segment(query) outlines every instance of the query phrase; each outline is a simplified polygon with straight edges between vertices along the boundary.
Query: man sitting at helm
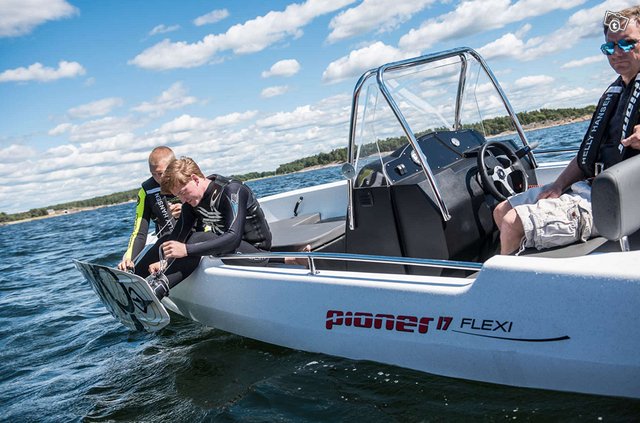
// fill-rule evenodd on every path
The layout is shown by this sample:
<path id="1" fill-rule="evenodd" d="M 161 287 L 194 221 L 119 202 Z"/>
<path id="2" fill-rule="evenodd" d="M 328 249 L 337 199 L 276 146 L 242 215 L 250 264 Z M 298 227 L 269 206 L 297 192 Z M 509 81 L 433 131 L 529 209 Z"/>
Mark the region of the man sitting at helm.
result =
<path id="1" fill-rule="evenodd" d="M 607 57 L 610 65 L 619 76 L 607 89 L 600 100 L 578 153 L 553 183 L 513 196 L 499 204 L 494 211 L 494 219 L 500 231 L 501 254 L 509 254 L 528 247 L 545 248 L 570 244 L 578 240 L 585 241 L 595 234 L 591 213 L 590 185 L 587 181 L 601 171 L 637 154 L 640 149 L 640 126 L 638 122 L 638 109 L 640 105 L 640 80 L 637 76 L 640 70 L 640 6 L 634 6 L 617 13 L 606 12 L 604 23 L 605 42 L 600 49 Z"/>

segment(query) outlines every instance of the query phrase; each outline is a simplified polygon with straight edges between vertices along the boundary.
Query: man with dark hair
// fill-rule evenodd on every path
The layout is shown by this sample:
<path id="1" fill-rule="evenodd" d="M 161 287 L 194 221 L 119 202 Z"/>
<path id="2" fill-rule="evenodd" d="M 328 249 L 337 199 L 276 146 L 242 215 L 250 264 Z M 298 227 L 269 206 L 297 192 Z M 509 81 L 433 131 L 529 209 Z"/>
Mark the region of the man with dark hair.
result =
<path id="1" fill-rule="evenodd" d="M 579 240 L 585 241 L 595 234 L 591 212 L 590 185 L 587 181 L 603 170 L 640 152 L 640 126 L 638 122 L 638 108 L 640 104 L 640 78 L 636 78 L 640 70 L 640 6 L 634 6 L 617 13 L 607 12 L 604 22 L 605 43 L 600 48 L 607 57 L 610 65 L 619 76 L 601 97 L 577 156 L 573 159 L 553 183 L 515 195 L 499 204 L 494 211 L 494 219 L 500 231 L 501 254 L 508 254 L 527 247 L 545 248 L 569 244 Z"/>
<path id="2" fill-rule="evenodd" d="M 171 162 L 165 170 L 161 183 L 163 191 L 171 192 L 183 203 L 182 212 L 174 230 L 168 236 L 161 239 L 146 253 L 136 268 L 136 274 L 145 277 L 159 272 L 163 267 L 159 259 L 159 248 L 170 264 L 162 277 L 151 279 L 152 287 L 159 298 L 167 295 L 170 289 L 192 273 L 199 263 L 202 256 L 236 253 L 257 253 L 271 249 L 271 233 L 265 217 L 256 198 L 251 189 L 239 181 L 228 179 L 219 175 L 204 176 L 197 164 L 190 158 L 184 157 Z M 266 264 L 265 260 L 248 260 L 233 260 L 232 264 L 257 265 Z M 204 231 L 192 232 L 193 227 L 204 225 Z"/>
<path id="3" fill-rule="evenodd" d="M 156 234 L 160 237 L 169 233 L 173 230 L 176 219 L 180 216 L 181 204 L 171 202 L 176 198 L 171 195 L 166 195 L 161 192 L 160 182 L 167 165 L 176 158 L 173 152 L 169 147 L 161 146 L 153 149 L 149 155 L 148 162 L 151 177 L 142 183 L 137 196 L 136 214 L 134 224 L 134 229 L 130 237 L 128 247 L 122 260 L 117 267 L 123 271 L 134 268 L 133 262 L 143 249 L 146 243 L 150 221 L 155 221 Z"/>

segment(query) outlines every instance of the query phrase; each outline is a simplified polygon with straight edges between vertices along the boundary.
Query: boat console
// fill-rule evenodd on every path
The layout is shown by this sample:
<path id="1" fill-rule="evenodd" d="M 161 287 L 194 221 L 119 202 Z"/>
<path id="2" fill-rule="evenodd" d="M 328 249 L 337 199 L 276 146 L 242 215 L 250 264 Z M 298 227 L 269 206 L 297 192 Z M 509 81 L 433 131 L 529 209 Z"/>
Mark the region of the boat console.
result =
<path id="1" fill-rule="evenodd" d="M 478 152 L 486 141 L 478 131 L 469 130 L 432 132 L 416 139 L 430 165 L 451 216 L 451 220 L 445 221 L 438 208 L 434 191 L 423 172 L 412 146 L 408 143 L 384 158 L 381 162 L 375 161 L 362 168 L 356 177 L 353 187 L 353 200 L 355 228 L 346 232 L 346 251 L 350 253 L 482 262 L 495 253 L 496 230 L 491 211 L 498 201 L 483 188 L 478 171 Z M 532 164 L 526 157 L 521 160 L 531 182 L 536 180 Z M 505 165 L 509 161 L 501 150 L 491 152 L 491 157 Z M 406 273 L 435 273 L 439 269 L 407 268 Z M 515 151 L 516 147 L 513 141 L 503 141 L 507 148 Z"/>
<path id="2" fill-rule="evenodd" d="M 463 48 L 385 65 L 365 73 L 356 84 L 353 97 L 347 160 L 348 198 L 346 222 L 327 222 L 324 216 L 292 218 L 271 222 L 275 251 L 298 251 L 306 244 L 311 244 L 313 251 L 350 254 L 482 262 L 495 254 L 497 237 L 492 211 L 499 201 L 536 183 L 536 163 L 517 118 L 495 78 L 480 56 L 472 49 Z M 362 263 L 339 264 L 341 269 L 398 273 L 397 265 Z M 486 127 L 492 123 L 491 118 L 512 125 L 499 127 L 509 135 L 488 139 Z M 441 274 L 442 269 L 405 267 L 404 273 Z M 481 110 L 483 103 L 488 110 Z"/>

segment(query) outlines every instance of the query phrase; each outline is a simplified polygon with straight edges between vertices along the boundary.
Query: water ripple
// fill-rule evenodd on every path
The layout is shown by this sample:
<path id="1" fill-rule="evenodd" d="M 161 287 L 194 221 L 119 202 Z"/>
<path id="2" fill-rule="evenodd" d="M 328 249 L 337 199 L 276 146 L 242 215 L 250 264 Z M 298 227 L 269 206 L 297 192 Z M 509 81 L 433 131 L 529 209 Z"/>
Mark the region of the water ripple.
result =
<path id="1" fill-rule="evenodd" d="M 2 227 L 0 229 L 0 421 L 52 422 L 65 421 L 287 421 L 407 421 L 472 419 L 483 420 L 635 420 L 640 413 L 640 401 L 520 389 L 450 379 L 374 363 L 353 361 L 276 347 L 196 324 L 179 316 L 172 315 L 172 324 L 157 335 L 132 333 L 114 320 L 71 262 L 74 258 L 113 266 L 120 260 L 131 230 L 135 204 L 127 204 Z M 248 182 L 259 196 L 341 179 L 338 166 L 325 169 Z M 554 148 L 579 145 L 586 123 L 528 132 L 529 139 Z"/>

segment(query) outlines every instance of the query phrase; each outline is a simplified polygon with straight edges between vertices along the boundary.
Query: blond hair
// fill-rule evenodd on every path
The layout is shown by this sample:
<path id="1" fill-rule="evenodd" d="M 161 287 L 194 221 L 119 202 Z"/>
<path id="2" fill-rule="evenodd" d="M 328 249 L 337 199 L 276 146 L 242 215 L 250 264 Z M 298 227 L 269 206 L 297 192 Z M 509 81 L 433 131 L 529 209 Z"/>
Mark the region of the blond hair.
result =
<path id="1" fill-rule="evenodd" d="M 168 165 L 162 177 L 161 184 L 161 188 L 163 192 L 172 192 L 173 188 L 181 187 L 187 184 L 193 175 L 203 178 L 205 177 L 201 170 L 194 160 L 188 157 L 180 157 L 182 158 L 172 160 Z"/>

